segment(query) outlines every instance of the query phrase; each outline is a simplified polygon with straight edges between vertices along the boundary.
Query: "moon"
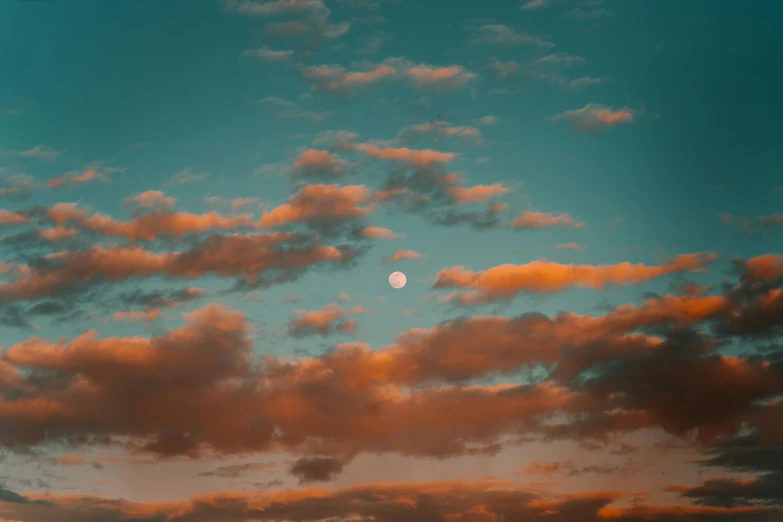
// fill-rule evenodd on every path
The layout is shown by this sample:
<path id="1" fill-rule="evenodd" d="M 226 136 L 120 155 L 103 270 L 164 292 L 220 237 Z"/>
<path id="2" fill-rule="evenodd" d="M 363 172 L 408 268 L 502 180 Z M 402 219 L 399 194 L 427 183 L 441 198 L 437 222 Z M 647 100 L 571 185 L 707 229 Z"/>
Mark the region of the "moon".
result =
<path id="1" fill-rule="evenodd" d="M 405 286 L 407 281 L 405 274 L 401 272 L 397 271 L 392 273 L 389 277 L 389 283 L 394 289 L 399 289 Z"/>

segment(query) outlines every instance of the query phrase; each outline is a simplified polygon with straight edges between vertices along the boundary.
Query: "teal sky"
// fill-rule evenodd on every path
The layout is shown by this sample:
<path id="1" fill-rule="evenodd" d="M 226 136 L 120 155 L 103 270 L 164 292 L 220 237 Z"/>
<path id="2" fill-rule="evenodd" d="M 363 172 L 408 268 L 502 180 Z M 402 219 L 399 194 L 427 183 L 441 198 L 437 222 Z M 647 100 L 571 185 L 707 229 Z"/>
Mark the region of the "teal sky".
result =
<path id="1" fill-rule="evenodd" d="M 700 293 L 734 299 L 723 283 L 735 285 L 742 260 L 783 253 L 783 105 L 782 101 L 783 4 L 772 1 L 497 0 L 492 2 L 385 0 L 133 0 L 5 0 L 0 9 L 0 268 L 0 354 L 32 382 L 41 368 L 12 359 L 32 339 L 44 339 L 62 348 L 77 335 L 93 330 L 98 338 L 155 338 L 184 327 L 183 315 L 213 304 L 245 314 L 254 356 L 322 358 L 342 343 L 365 343 L 370 351 L 400 344 L 399 335 L 468 317 L 572 313 L 598 317 L 621 305 L 640 305 L 656 296 L 682 295 L 685 282 L 711 288 Z M 154 241 L 110 233 L 89 221 L 66 222 L 69 237 L 47 240 L 40 230 L 55 230 L 51 209 L 62 203 L 121 222 L 181 215 L 256 220 L 317 185 L 363 186 L 368 213 L 352 219 L 318 201 L 313 204 L 337 229 L 295 216 L 284 226 L 213 226 L 196 232 L 165 224 Z M 542 449 L 504 449 L 500 457 L 461 456 L 440 475 L 425 456 L 399 453 L 412 462 L 394 472 L 394 481 L 444 480 L 475 468 L 492 475 L 512 474 L 502 460 L 555 455 L 555 447 L 581 458 L 577 442 L 538 441 Z M 55 476 L 73 473 L 71 488 L 109 498 L 164 501 L 153 486 L 144 486 L 144 463 L 107 461 L 101 472 L 88 466 L 52 467 Z M 266 276 L 268 271 L 251 267 L 259 251 L 211 252 L 207 243 L 229 233 L 241 237 L 291 231 L 300 239 L 269 251 L 290 280 L 253 286 L 242 275 Z M 46 466 L 0 436 L 0 448 L 19 461 L 18 474 L 0 472 L 0 488 L 31 494 L 69 494 L 32 482 Z M 137 248 L 153 257 L 190 251 L 182 266 L 201 253 L 218 268 L 145 268 L 139 258 L 90 262 L 90 251 Z M 51 425 L 43 443 L 22 444 L 24 451 L 129 458 L 120 446 L 71 447 Z M 639 489 L 659 491 L 673 483 L 699 483 L 698 470 L 685 463 L 706 449 L 686 444 L 668 481 L 651 472 L 639 479 Z M 350 262 L 306 262 L 303 270 L 291 272 L 283 250 L 337 245 L 355 252 Z M 372 458 L 392 467 L 394 453 L 361 448 L 338 487 L 378 482 Z M 539 261 L 548 267 L 522 283 L 509 274 L 463 284 L 450 278 L 448 268 L 482 272 L 502 265 L 533 266 Z M 62 428 L 71 435 L 118 437 L 127 440 L 160 433 L 129 423 L 103 431 L 101 421 L 86 421 Z M 172 500 L 239 487 L 229 481 L 183 478 Z M 214 460 L 154 463 L 163 475 L 190 477 L 216 465 Z M 409 176 L 406 195 L 430 198 L 416 209 L 381 195 L 400 176 Z M 330 306 L 344 310 L 320 335 L 296 319 Z M 470 383 L 531 383 L 530 375 L 524 372 L 475 374 Z M 660 419 L 633 436 L 634 444 L 655 446 L 657 432 L 672 435 L 671 425 Z M 461 201 L 450 190 L 501 187 L 493 196 Z M 399 157 L 426 151 L 454 156 L 422 166 Z M 752 335 L 726 344 L 723 354 L 743 354 L 760 339 Z M 358 240 L 357 232 L 371 226 L 389 229 L 400 237 Z M 134 209 L 133 198 L 151 191 L 172 202 Z M 505 204 L 489 226 L 470 226 L 493 203 Z M 613 483 L 594 487 L 571 477 L 563 491 L 613 489 Z M 769 344 L 779 341 L 782 306 L 758 321 L 776 321 Z M 407 286 L 394 291 L 386 278 L 397 269 L 407 274 Z M 321 159 L 306 172 L 295 166 L 315 150 Z M 567 266 L 574 279 L 558 283 L 555 264 Z M 304 450 L 288 448 L 273 452 L 280 463 Z M 704 330 L 720 338 L 717 318 L 705 318 Z M 264 452 L 227 452 L 241 463 Z M 27 434 L 23 426 L 0 420 L 0 429 Z M 653 504 L 679 500 L 668 493 L 652 493 Z M 674 267 L 686 253 L 700 258 L 693 266 Z M 192 299 L 176 295 L 189 287 L 204 291 Z M 419 258 L 388 261 L 393 254 L 408 251 Z M 441 220 L 463 213 L 463 222 L 445 226 Z M 51 520 L 30 510 L 23 522 Z M 11 420 L 11 391 L 0 405 Z M 457 174 L 457 184 L 434 180 Z M 599 480 L 623 482 L 610 472 Z M 526 216 L 534 226 L 513 224 Z M 641 274 L 661 266 L 662 274 Z"/>

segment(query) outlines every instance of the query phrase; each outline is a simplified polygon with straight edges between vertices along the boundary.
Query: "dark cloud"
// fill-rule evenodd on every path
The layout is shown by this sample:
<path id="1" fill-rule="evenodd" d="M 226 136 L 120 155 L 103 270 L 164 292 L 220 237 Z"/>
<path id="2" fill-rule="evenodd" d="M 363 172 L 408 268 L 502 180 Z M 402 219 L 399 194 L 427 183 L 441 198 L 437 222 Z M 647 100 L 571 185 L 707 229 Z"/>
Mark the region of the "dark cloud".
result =
<path id="1" fill-rule="evenodd" d="M 327 482 L 336 478 L 343 470 L 348 461 L 346 459 L 331 457 L 304 457 L 297 460 L 291 467 L 289 471 L 291 475 L 296 476 L 299 480 L 300 484 L 307 484 L 317 482 Z"/>
<path id="2" fill-rule="evenodd" d="M 776 506 L 783 506 L 783 444 L 766 444 L 759 431 L 755 431 L 719 443 L 707 453 L 707 458 L 696 462 L 703 467 L 719 468 L 726 471 L 758 474 L 753 478 L 722 477 L 708 480 L 697 486 L 672 486 L 668 490 L 677 492 L 701 505 L 726 507 L 763 505 Z"/>
<path id="3" fill-rule="evenodd" d="M 119 294 L 118 299 L 119 303 L 126 306 L 144 308 L 163 308 L 175 306 L 182 303 L 190 302 L 204 296 L 206 292 L 197 288 L 184 288 L 173 290 L 157 290 L 147 291 L 138 289 L 128 292 L 123 292 Z"/>

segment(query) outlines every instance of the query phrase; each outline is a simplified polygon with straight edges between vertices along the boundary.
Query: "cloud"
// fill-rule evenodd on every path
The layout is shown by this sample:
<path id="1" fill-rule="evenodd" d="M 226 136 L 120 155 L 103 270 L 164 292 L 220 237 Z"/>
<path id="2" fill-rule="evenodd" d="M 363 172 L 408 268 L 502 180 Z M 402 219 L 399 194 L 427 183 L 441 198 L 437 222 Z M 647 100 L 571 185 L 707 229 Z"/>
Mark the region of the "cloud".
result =
<path id="1" fill-rule="evenodd" d="M 281 22 L 271 23 L 266 26 L 267 33 L 275 37 L 292 38 L 306 37 L 305 50 L 312 50 L 321 44 L 324 40 L 336 38 L 348 32 L 351 26 L 350 22 L 343 22 L 336 24 L 328 23 L 332 11 L 325 6 L 322 0 L 276 0 L 269 2 L 258 2 L 247 0 L 224 0 L 223 4 L 228 12 L 232 12 L 242 16 L 268 18 L 285 16 L 294 18 Z"/>
<path id="2" fill-rule="evenodd" d="M 106 320 L 108 321 L 118 321 L 130 323 L 134 323 L 146 321 L 152 321 L 161 318 L 163 315 L 163 311 L 158 309 L 146 309 L 146 310 L 123 312 L 116 312 Z"/>
<path id="3" fill-rule="evenodd" d="M 508 205 L 501 203 L 492 203 L 483 211 L 463 211 L 452 209 L 448 209 L 445 211 L 438 211 L 434 212 L 431 218 L 436 225 L 453 226 L 467 224 L 473 228 L 480 230 L 499 227 L 501 223 L 499 215 L 507 210 Z"/>
<path id="4" fill-rule="evenodd" d="M 522 65 L 516 62 L 511 61 L 505 62 L 495 59 L 493 59 L 488 63 L 487 68 L 489 71 L 491 76 L 498 80 L 507 80 L 521 73 L 523 69 Z"/>
<path id="5" fill-rule="evenodd" d="M 355 331 L 357 327 L 357 322 L 343 320 L 349 313 L 342 308 L 337 302 L 326 305 L 323 309 L 316 311 L 296 310 L 293 312 L 294 318 L 289 322 L 288 329 L 289 336 L 298 337 L 305 337 L 315 335 L 326 336 L 335 333 L 350 333 Z"/>
<path id="6" fill-rule="evenodd" d="M 261 208 L 265 206 L 258 198 L 242 197 L 244 198 L 225 198 L 217 196 L 209 196 L 204 198 L 204 202 L 209 205 L 223 209 L 227 209 L 233 211 L 237 211 L 247 207 L 254 208 Z"/>
<path id="7" fill-rule="evenodd" d="M 0 198 L 12 197 L 21 198 L 25 197 L 26 193 L 35 188 L 39 185 L 32 176 L 25 174 L 17 173 L 0 166 Z"/>
<path id="8" fill-rule="evenodd" d="M 245 463 L 223 466 L 212 470 L 201 472 L 197 475 L 207 477 L 236 478 L 246 474 L 273 469 L 277 467 L 276 463 L 262 462 L 257 463 Z"/>
<path id="9" fill-rule="evenodd" d="M 772 228 L 783 224 L 783 214 L 771 214 L 773 215 L 761 216 L 745 220 L 738 224 L 741 228 L 746 230 L 758 227 L 763 228 Z M 723 214 L 721 217 L 722 222 L 728 224 L 734 222 L 734 216 L 730 214 Z"/>
<path id="10" fill-rule="evenodd" d="M 100 180 L 106 182 L 110 182 L 110 180 L 106 173 L 98 171 L 94 169 L 89 169 L 80 173 L 74 172 L 50 179 L 47 184 L 49 188 L 57 188 L 70 185 L 76 185 L 90 182 L 96 180 Z"/>
<path id="11" fill-rule="evenodd" d="M 57 227 L 49 229 L 40 229 L 38 233 L 40 237 L 49 241 L 59 241 L 69 239 L 77 235 L 78 231 L 74 229 L 70 229 L 63 227 Z"/>
<path id="12" fill-rule="evenodd" d="M 598 465 L 577 466 L 573 463 L 568 461 L 564 462 L 548 462 L 534 461 L 523 468 L 523 473 L 549 476 L 561 474 L 570 477 L 588 475 L 614 475 L 622 469 L 618 466 Z"/>
<path id="13" fill-rule="evenodd" d="M 554 47 L 553 43 L 534 36 L 515 32 L 512 28 L 501 24 L 485 24 L 479 28 L 472 42 L 475 43 L 481 43 L 496 44 L 510 46 L 522 45 L 546 48 Z"/>
<path id="14" fill-rule="evenodd" d="M 11 225 L 24 223 L 30 220 L 29 216 L 23 213 L 11 211 L 0 209 L 0 226 L 5 225 Z"/>
<path id="15" fill-rule="evenodd" d="M 296 177 L 306 179 L 315 179 L 328 180 L 337 178 L 343 176 L 347 170 L 346 162 L 336 155 L 325 150 L 307 149 L 300 153 L 294 162 L 291 168 L 292 172 Z"/>
<path id="16" fill-rule="evenodd" d="M 176 201 L 174 197 L 166 196 L 162 191 L 156 190 L 148 190 L 125 199 L 125 203 L 130 205 L 136 209 L 134 210 L 149 209 L 168 209 L 174 206 Z"/>
<path id="17" fill-rule="evenodd" d="M 290 469 L 290 473 L 299 478 L 300 484 L 308 484 L 316 482 L 328 482 L 335 479 L 343 470 L 347 463 L 345 459 L 330 457 L 305 457 L 297 460 Z"/>
<path id="18" fill-rule="evenodd" d="M 491 115 L 487 115 L 476 120 L 474 120 L 474 124 L 481 126 L 494 126 L 499 123 L 499 119 L 495 116 Z"/>
<path id="19" fill-rule="evenodd" d="M 611 78 L 599 78 L 588 76 L 584 76 L 577 78 L 573 79 L 568 82 L 568 86 L 572 89 L 578 89 L 595 85 L 600 85 L 606 82 L 611 80 Z"/>
<path id="20" fill-rule="evenodd" d="M 396 143 L 409 144 L 414 143 L 425 137 L 430 137 L 435 141 L 439 141 L 445 138 L 465 138 L 473 141 L 478 145 L 482 145 L 483 142 L 480 130 L 474 127 L 466 126 L 456 126 L 444 121 L 436 120 L 422 124 L 412 125 L 404 128 L 400 131 L 395 139 Z"/>
<path id="21" fill-rule="evenodd" d="M 324 245 L 302 242 L 297 235 L 289 233 L 213 236 L 190 248 L 179 252 L 158 253 L 137 247 L 109 247 L 95 246 L 85 251 L 63 252 L 41 267 L 27 267 L 27 271 L 15 280 L 0 282 L 0 301 L 34 299 L 76 289 L 86 284 L 109 283 L 160 276 L 169 278 L 190 279 L 208 274 L 225 277 L 236 277 L 250 283 L 269 283 L 280 280 L 290 280 L 311 266 L 322 263 L 343 264 L 352 258 L 352 251 Z"/>
<path id="22" fill-rule="evenodd" d="M 354 147 L 373 159 L 381 159 L 411 164 L 417 166 L 427 166 L 436 163 L 444 163 L 449 161 L 456 157 L 456 153 L 445 152 L 429 149 L 423 149 L 417 150 L 405 148 L 387 148 L 369 144 L 358 144 Z"/>
<path id="23" fill-rule="evenodd" d="M 152 522 L 161 522 L 186 516 L 191 522 L 206 522 L 217 518 L 223 520 L 297 520 L 303 522 L 315 522 L 319 520 L 372 520 L 376 522 L 390 522 L 406 519 L 427 522 L 446 520 L 548 520 L 552 522 L 578 522 L 598 519 L 597 514 L 622 494 L 603 492 L 575 495 L 552 494 L 544 496 L 502 481 L 466 482 L 451 482 L 370 484 L 342 489 L 313 488 L 287 491 L 242 493 L 233 492 L 202 495 L 183 501 L 164 503 L 138 503 L 82 495 L 78 497 L 50 495 L 45 497 L 46 505 L 34 504 L 35 496 L 13 495 L 17 498 L 3 515 L 26 520 L 57 520 L 61 522 L 86 522 L 99 519 L 114 522 L 128 522 L 141 516 Z M 626 522 L 621 510 L 614 519 L 618 522 Z"/>
<path id="24" fill-rule="evenodd" d="M 370 226 L 362 229 L 361 231 L 361 235 L 369 239 L 395 239 L 401 237 L 391 230 L 386 228 L 380 227 Z"/>
<path id="25" fill-rule="evenodd" d="M 474 272 L 463 267 L 455 267 L 443 270 L 438 273 L 434 288 L 458 287 L 470 289 L 472 293 L 464 294 L 462 298 L 470 298 L 480 302 L 485 302 L 510 299 L 522 292 L 557 292 L 573 287 L 600 289 L 610 284 L 621 285 L 636 284 L 652 279 L 677 272 L 701 268 L 716 257 L 712 255 L 689 254 L 678 256 L 664 266 L 648 266 L 641 264 L 622 263 L 613 265 L 565 265 L 544 260 L 535 261 L 522 265 L 501 265 L 482 271 Z"/>
<path id="26" fill-rule="evenodd" d="M 322 10 L 324 6 L 321 0 L 276 0 L 265 2 L 257 2 L 245 0 L 227 0 L 224 5 L 228 10 L 237 12 L 238 14 L 250 16 L 272 16 L 288 14 L 302 14 L 311 11 L 317 11 Z"/>
<path id="27" fill-rule="evenodd" d="M 348 220 L 356 219 L 366 215 L 373 210 L 368 189 L 362 185 L 352 185 L 344 186 L 316 184 L 305 185 L 298 193 L 289 198 L 288 202 L 278 206 L 271 210 L 264 210 L 259 221 L 260 226 L 267 227 L 275 227 L 293 223 L 303 222 L 316 227 L 330 226 Z"/>
<path id="28" fill-rule="evenodd" d="M 414 86 L 438 89 L 460 89 L 464 87 L 474 79 L 476 75 L 460 66 L 451 66 L 443 67 L 420 64 L 408 67 L 405 72 Z"/>
<path id="29" fill-rule="evenodd" d="M 753 506 L 721 507 L 672 505 L 650 505 L 626 502 L 634 497 L 628 493 L 605 491 L 569 494 L 548 492 L 542 493 L 501 480 L 424 482 L 369 484 L 339 489 L 313 488 L 271 492 L 230 492 L 201 495 L 187 500 L 162 503 L 138 503 L 92 496 L 21 495 L 2 489 L 10 501 L 4 516 L 27 520 L 56 520 L 60 522 L 87 522 L 98 519 L 114 522 L 129 522 L 142 516 L 151 522 L 161 522 L 186 516 L 189 522 L 206 522 L 213 520 L 256 520 L 260 521 L 291 520 L 314 522 L 321 520 L 372 520 L 376 522 L 391 522 L 403 519 L 425 522 L 456 520 L 468 522 L 490 520 L 546 520 L 553 522 L 611 521 L 616 522 L 657 521 L 678 522 L 721 522 L 739 520 L 770 522 L 778 519 L 783 512 L 778 506 Z"/>
<path id="30" fill-rule="evenodd" d="M 455 203 L 459 204 L 483 202 L 502 195 L 508 193 L 509 189 L 505 187 L 502 183 L 494 183 L 490 185 L 478 185 L 470 187 L 450 187 L 445 190 L 453 199 Z"/>
<path id="31" fill-rule="evenodd" d="M 314 121 L 323 121 L 336 115 L 335 111 L 310 111 L 302 109 L 300 106 L 293 102 L 276 97 L 265 97 L 258 102 L 266 107 L 274 108 L 275 112 L 275 117 L 282 119 L 306 119 Z"/>
<path id="32" fill-rule="evenodd" d="M 271 209 L 264 208 L 259 218 L 255 219 L 249 214 L 227 216 L 214 211 L 199 214 L 171 211 L 165 208 L 154 208 L 152 212 L 140 214 L 128 221 L 120 221 L 102 214 L 87 215 L 87 211 L 78 209 L 74 203 L 62 203 L 52 206 L 46 213 L 48 218 L 59 227 L 71 223 L 104 236 L 122 237 L 134 241 L 151 241 L 161 237 L 177 237 L 192 234 L 202 234 L 219 231 L 243 229 L 264 229 L 299 223 L 304 223 L 317 228 L 332 227 L 342 222 L 357 219 L 369 213 L 373 207 L 369 204 L 370 194 L 363 185 L 338 186 L 334 185 L 311 184 L 303 187 L 285 203 Z M 161 204 L 170 203 L 170 199 L 154 192 L 143 194 L 142 199 L 131 199 L 130 203 Z M 233 209 L 241 208 L 248 201 L 236 200 L 231 204 Z M 311 157 L 306 157 L 312 170 L 315 160 Z"/>
<path id="33" fill-rule="evenodd" d="M 540 9 L 551 6 L 551 0 L 530 0 L 523 4 L 521 8 L 523 10 L 535 10 Z"/>
<path id="34" fill-rule="evenodd" d="M 255 49 L 247 49 L 242 52 L 242 56 L 260 59 L 272 62 L 279 62 L 291 59 L 294 55 L 294 50 L 274 50 L 267 46 Z"/>
<path id="35" fill-rule="evenodd" d="M 680 436 L 695 435 L 702 444 L 713 442 L 749 424 L 759 426 L 767 438 L 782 440 L 774 422 L 780 406 L 768 401 L 783 392 L 783 381 L 776 355 L 727 356 L 715 353 L 721 343 L 700 331 L 743 312 L 731 289 L 727 296 L 663 296 L 638 305 L 622 305 L 601 316 L 562 313 L 552 317 L 530 312 L 514 318 L 484 316 L 448 321 L 430 329 L 417 329 L 402 333 L 393 345 L 376 350 L 362 343 L 347 343 L 318 357 L 279 359 L 267 354 L 257 364 L 250 356 L 249 324 L 242 314 L 211 305 L 184 316 L 187 324 L 154 337 L 99 337 L 94 331 L 53 343 L 36 337 L 7 348 L 0 364 L 0 444 L 17 448 L 94 436 L 118 436 L 135 450 L 168 455 L 189 455 L 279 450 L 284 448 L 327 456 L 380 452 L 444 457 L 497 451 L 499 438 L 514 435 L 549 439 L 604 440 L 610 435 L 656 427 Z M 539 364 L 551 368 L 548 381 L 532 384 L 474 385 L 476 379 L 513 375 Z M 330 332 L 347 313 L 334 304 L 312 315 L 312 332 Z M 672 271 L 669 267 L 643 267 L 647 270 Z"/>
<path id="36" fill-rule="evenodd" d="M 77 453 L 68 454 L 57 456 L 52 459 L 53 462 L 59 465 L 73 467 L 89 466 L 98 470 L 103 469 L 102 462 L 115 461 L 116 459 L 109 457 L 100 457 L 96 459 L 88 459 L 85 455 Z"/>
<path id="37" fill-rule="evenodd" d="M 20 379 L 28 389 L 26 395 L 0 399 L 1 423 L 0 442 L 13 448 L 82 434 L 129 435 L 134 449 L 164 455 L 197 455 L 201 450 L 228 453 L 269 450 L 274 444 L 300 448 L 304 443 L 330 455 L 366 451 L 399 451 L 409 454 L 446 456 L 482 450 L 482 444 L 520 421 L 562 407 L 570 408 L 571 394 L 550 385 L 526 387 L 505 386 L 423 390 L 412 397 L 381 384 L 370 374 L 341 372 L 356 347 L 348 347 L 324 358 L 291 363 L 265 358 L 264 373 L 258 373 L 250 366 L 247 325 L 242 315 L 213 305 L 185 315 L 187 325 L 148 339 L 138 337 L 101 339 L 92 331 L 58 345 L 36 337 L 10 347 L 4 354 L 4 361 L 36 373 L 54 371 L 64 375 L 60 390 L 13 371 L 10 383 Z M 456 404 L 463 413 L 481 411 L 480 415 L 471 414 L 473 428 L 461 434 L 457 427 L 466 426 L 467 416 L 455 413 Z M 328 417 L 313 416 L 317 403 L 331 405 Z M 367 414 L 378 415 L 383 411 L 383 424 L 367 423 Z M 431 420 L 426 426 L 417 421 L 424 416 Z"/>
<path id="38" fill-rule="evenodd" d="M 574 77 L 566 73 L 565 69 L 584 63 L 584 58 L 563 52 L 556 52 L 525 63 L 512 61 L 504 62 L 493 58 L 486 67 L 491 77 L 497 80 L 510 80 L 519 75 L 523 75 L 534 80 L 545 82 L 553 86 L 574 91 L 587 87 L 598 85 L 611 81 L 612 77 L 595 77 L 586 75 Z M 576 118 L 578 111 L 569 111 L 569 115 Z M 601 107 L 595 106 L 597 111 Z"/>
<path id="39" fill-rule="evenodd" d="M 334 146 L 350 151 L 357 151 L 361 152 L 369 158 L 377 160 L 385 160 L 413 167 L 428 167 L 433 165 L 446 163 L 457 157 L 457 153 L 447 152 L 431 149 L 413 149 L 405 147 L 392 147 L 384 146 L 372 143 L 355 143 L 351 141 L 343 140 Z"/>
<path id="40" fill-rule="evenodd" d="M 202 181 L 207 178 L 210 174 L 209 172 L 194 173 L 192 169 L 189 167 L 173 175 L 171 179 L 165 184 L 168 186 L 177 186 Z"/>
<path id="41" fill-rule="evenodd" d="M 55 161 L 64 151 L 58 151 L 44 145 L 39 144 L 29 149 L 18 152 L 18 156 L 24 158 L 32 158 L 47 161 Z"/>
<path id="42" fill-rule="evenodd" d="M 59 226 L 71 223 L 104 236 L 122 237 L 134 241 L 150 241 L 162 236 L 181 236 L 189 234 L 200 234 L 217 231 L 253 227 L 254 221 L 250 215 L 225 216 L 213 211 L 202 214 L 170 211 L 166 208 L 153 208 L 151 212 L 140 214 L 128 221 L 120 221 L 102 214 L 95 214 L 88 216 L 86 211 L 78 209 L 75 204 L 61 203 L 55 205 L 48 210 L 48 217 Z M 128 203 L 139 205 L 159 205 L 169 203 L 169 198 L 160 198 L 155 193 L 142 196 L 142 200 L 132 198 Z"/>
<path id="43" fill-rule="evenodd" d="M 589 104 L 582 108 L 564 112 L 550 119 L 552 121 L 570 121 L 574 131 L 578 132 L 591 133 L 604 131 L 614 126 L 632 122 L 634 118 L 634 112 L 627 108 L 613 109 L 613 108 L 595 104 Z"/>
<path id="44" fill-rule="evenodd" d="M 537 229 L 555 226 L 566 226 L 570 227 L 581 228 L 583 224 L 574 220 L 573 218 L 566 214 L 561 214 L 557 215 L 539 212 L 524 212 L 509 224 L 509 226 L 521 229 Z"/>
<path id="45" fill-rule="evenodd" d="M 723 477 L 705 480 L 701 485 L 692 487 L 679 485 L 667 487 L 667 491 L 678 493 L 703 505 L 721 507 L 729 507 L 755 505 L 780 505 L 783 501 L 783 445 L 773 445 L 765 444 L 758 431 L 752 431 L 746 434 L 735 437 L 714 445 L 706 454 L 706 458 L 695 462 L 702 467 L 720 468 L 734 472 L 753 473 L 759 474 L 752 479 L 744 478 Z"/>
<path id="46" fill-rule="evenodd" d="M 570 66 L 584 63 L 584 58 L 564 52 L 559 52 L 555 53 L 552 53 L 535 60 L 534 63 L 546 65 L 559 65 Z"/>
<path id="47" fill-rule="evenodd" d="M 122 306 L 133 307 L 140 307 L 144 309 L 151 309 L 170 308 L 178 306 L 182 304 L 189 303 L 198 298 L 205 296 L 208 292 L 200 288 L 187 287 L 176 290 L 161 290 L 147 291 L 137 290 L 120 294 L 118 301 Z"/>
<path id="48" fill-rule="evenodd" d="M 326 66 L 328 65 L 306 67 L 301 70 L 302 79 L 316 90 L 334 93 L 342 93 L 368 85 L 394 76 L 397 72 L 393 67 L 381 64 L 364 71 L 354 72 L 349 72 L 340 66 Z"/>
<path id="49" fill-rule="evenodd" d="M 739 261 L 743 271 L 742 279 L 745 281 L 753 281 L 770 282 L 783 277 L 783 256 L 770 254 L 763 255 L 751 258 L 745 261 Z"/>
<path id="50" fill-rule="evenodd" d="M 379 64 L 364 63 L 360 71 L 349 71 L 339 65 L 326 65 L 302 67 L 299 72 L 303 81 L 311 86 L 313 90 L 335 94 L 342 94 L 362 88 L 381 81 L 407 79 L 412 86 L 421 88 L 440 89 L 462 89 L 475 78 L 474 74 L 458 65 L 446 66 L 438 66 L 423 64 L 416 64 L 401 58 L 391 58 Z"/>
<path id="51" fill-rule="evenodd" d="M 569 249 L 578 252 L 582 252 L 583 248 L 582 246 L 578 244 L 573 242 L 568 242 L 570 243 L 565 243 L 559 244 L 554 247 L 557 249 Z"/>
<path id="52" fill-rule="evenodd" d="M 592 8 L 584 9 L 578 7 L 563 14 L 561 18 L 580 20 L 585 20 L 599 18 L 604 18 L 613 16 L 613 13 L 599 4 L 595 4 Z"/>
<path id="53" fill-rule="evenodd" d="M 386 263 L 394 263 L 401 260 L 406 259 L 412 259 L 410 260 L 420 259 L 422 256 L 418 253 L 414 251 L 410 250 L 399 250 L 387 258 L 383 258 Z"/>

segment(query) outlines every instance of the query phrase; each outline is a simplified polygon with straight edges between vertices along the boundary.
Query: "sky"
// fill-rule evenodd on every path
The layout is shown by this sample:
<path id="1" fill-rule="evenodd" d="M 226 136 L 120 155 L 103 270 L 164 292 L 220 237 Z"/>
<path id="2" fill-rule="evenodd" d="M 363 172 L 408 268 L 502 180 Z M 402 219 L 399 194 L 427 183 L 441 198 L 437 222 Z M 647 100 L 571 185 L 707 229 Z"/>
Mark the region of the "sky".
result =
<path id="1" fill-rule="evenodd" d="M 783 106 L 780 100 L 783 4 L 767 1 L 498 0 L 490 2 L 430 0 L 133 0 L 10 0 L 0 3 L 0 522 L 371 522 L 513 522 L 775 522 L 783 518 Z M 407 275 L 404 288 L 391 288 L 388 277 L 397 270 Z"/>

